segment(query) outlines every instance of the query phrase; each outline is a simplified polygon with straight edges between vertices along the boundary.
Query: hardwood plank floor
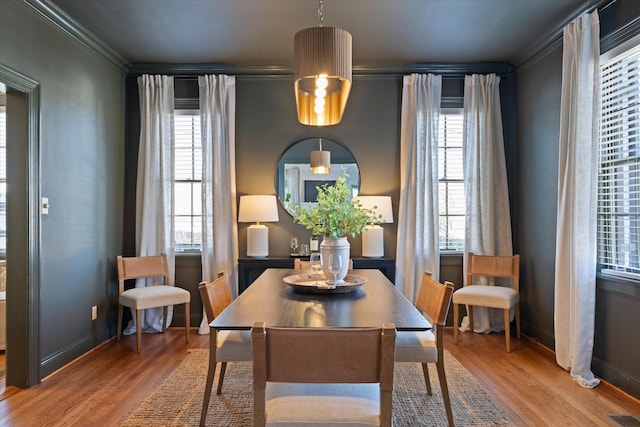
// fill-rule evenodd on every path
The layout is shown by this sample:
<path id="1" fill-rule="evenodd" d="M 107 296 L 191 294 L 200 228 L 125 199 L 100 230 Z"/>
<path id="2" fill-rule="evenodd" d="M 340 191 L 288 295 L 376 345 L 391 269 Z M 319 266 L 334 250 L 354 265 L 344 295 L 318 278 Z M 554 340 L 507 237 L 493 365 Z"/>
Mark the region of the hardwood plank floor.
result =
<path id="1" fill-rule="evenodd" d="M 163 382 L 180 363 L 190 348 L 208 348 L 208 336 L 199 336 L 193 331 L 191 343 L 185 346 L 183 330 L 176 328 L 164 334 L 144 335 L 142 355 L 135 354 L 135 337 L 124 337 L 120 343 L 109 341 L 71 364 L 48 377 L 39 385 L 27 390 L 20 390 L 0 402 L 0 426 L 118 426 Z M 582 389 L 570 378 L 569 374 L 556 365 L 553 353 L 536 343 L 526 339 L 513 341 L 512 353 L 504 352 L 504 336 L 500 334 L 481 335 L 465 333 L 460 335 L 459 345 L 453 345 L 452 329 L 445 331 L 445 348 L 473 374 L 518 426 L 615 426 L 603 414 L 631 414 L 640 419 L 640 402 L 604 382 L 593 390 Z"/>

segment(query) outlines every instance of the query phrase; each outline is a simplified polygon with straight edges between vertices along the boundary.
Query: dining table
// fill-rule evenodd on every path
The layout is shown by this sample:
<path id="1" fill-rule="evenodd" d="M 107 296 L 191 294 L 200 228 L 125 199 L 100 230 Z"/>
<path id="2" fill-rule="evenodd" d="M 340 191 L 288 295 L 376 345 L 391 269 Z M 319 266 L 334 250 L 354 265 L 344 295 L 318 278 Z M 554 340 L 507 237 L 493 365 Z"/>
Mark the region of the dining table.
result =
<path id="1" fill-rule="evenodd" d="M 349 271 L 346 279 L 350 292 L 340 292 L 345 288 L 338 288 L 334 290 L 321 288 L 311 292 L 301 291 L 307 289 L 298 285 L 296 278 L 303 276 L 305 280 L 315 276 L 309 271 L 284 268 L 269 268 L 264 271 L 251 285 L 227 306 L 210 324 L 209 364 L 200 422 L 204 425 L 215 373 L 218 332 L 222 330 L 250 330 L 256 322 L 264 322 L 266 326 L 311 328 L 322 327 L 354 328 L 367 327 L 381 327 L 386 323 L 393 323 L 397 331 L 416 331 L 429 330 L 432 326 L 427 320 L 381 271 L 376 269 L 355 269 Z"/>
<path id="2" fill-rule="evenodd" d="M 364 282 L 361 286 L 357 286 L 353 291 L 344 293 L 335 293 L 328 290 L 322 293 L 300 292 L 299 288 L 284 281 L 298 275 L 311 272 L 302 270 L 268 268 L 218 316 L 210 324 L 213 333 L 218 330 L 250 330 L 255 322 L 262 321 L 268 326 L 279 327 L 303 327 L 307 328 L 322 327 L 356 328 L 361 327 L 380 327 L 385 323 L 393 323 L 398 331 L 419 331 L 431 329 L 431 325 L 427 320 L 401 292 L 378 269 L 360 269 L 350 270 L 348 274 L 357 278 L 359 283 Z M 215 352 L 215 342 L 212 346 Z"/>

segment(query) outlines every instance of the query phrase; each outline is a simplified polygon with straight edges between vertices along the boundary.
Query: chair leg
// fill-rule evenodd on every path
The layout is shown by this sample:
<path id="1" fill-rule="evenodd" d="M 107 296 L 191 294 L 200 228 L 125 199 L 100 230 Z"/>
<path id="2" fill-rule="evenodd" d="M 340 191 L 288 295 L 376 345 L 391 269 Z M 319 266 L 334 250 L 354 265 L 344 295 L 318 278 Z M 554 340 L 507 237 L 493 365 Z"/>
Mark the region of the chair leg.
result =
<path id="1" fill-rule="evenodd" d="M 510 338 L 510 311 L 509 309 L 505 309 L 504 311 L 503 309 L 504 315 L 504 327 L 505 333 L 506 347 L 506 351 L 509 352 L 511 351 Z"/>
<path id="2" fill-rule="evenodd" d="M 392 390 L 381 390 L 380 395 L 381 399 L 380 422 L 380 427 L 393 427 L 392 412 Z"/>
<path id="3" fill-rule="evenodd" d="M 201 411 L 200 426 L 204 427 L 206 419 L 208 408 L 210 401 L 211 394 L 216 368 L 217 333 L 217 330 L 211 329 L 210 334 L 209 363 L 207 376 L 205 389 Z"/>
<path id="4" fill-rule="evenodd" d="M 118 307 L 118 313 L 117 330 L 116 341 L 119 342 L 121 337 L 122 326 L 123 316 L 123 305 L 119 304 Z"/>
<path id="5" fill-rule="evenodd" d="M 459 305 L 454 303 L 453 306 L 453 324 L 454 344 L 458 344 L 458 330 L 459 326 L 458 322 L 459 316 Z"/>
<path id="6" fill-rule="evenodd" d="M 163 321 L 162 332 L 165 332 L 167 328 L 168 309 L 168 306 L 164 306 L 163 309 Z"/>
<path id="7" fill-rule="evenodd" d="M 429 396 L 432 396 L 432 392 L 429 375 L 428 368 L 428 364 L 426 363 L 422 363 L 422 368 L 426 386 L 427 392 Z"/>
<path id="8" fill-rule="evenodd" d="M 221 362 L 221 369 L 220 371 L 218 384 L 216 394 L 220 395 L 222 390 L 223 383 L 224 377 L 226 372 L 227 362 Z"/>
<path id="9" fill-rule="evenodd" d="M 254 389 L 254 393 L 253 427 L 264 427 L 266 423 L 265 404 L 265 388 Z"/>
<path id="10" fill-rule="evenodd" d="M 519 339 L 521 338 L 521 334 L 520 315 L 520 310 L 519 301 L 515 306 L 516 311 L 515 316 L 516 320 L 516 324 L 517 338 Z"/>
<path id="11" fill-rule="evenodd" d="M 142 331 L 141 322 L 141 315 L 142 311 L 140 310 L 136 310 L 136 339 L 137 353 L 140 354 L 141 352 Z"/>
<path id="12" fill-rule="evenodd" d="M 440 359 L 436 364 L 439 378 L 440 386 L 442 391 L 445 408 L 449 426 L 454 427 L 454 422 L 451 404 L 448 388 L 444 366 L 444 360 Z"/>
<path id="13" fill-rule="evenodd" d="M 190 341 L 189 337 L 190 321 L 190 303 L 186 302 L 184 306 L 185 308 L 185 327 L 186 343 L 188 344 Z"/>
<path id="14" fill-rule="evenodd" d="M 471 332 L 473 333 L 474 331 L 473 312 L 473 307 L 470 305 L 465 306 L 467 307 L 469 322 L 469 327 Z"/>

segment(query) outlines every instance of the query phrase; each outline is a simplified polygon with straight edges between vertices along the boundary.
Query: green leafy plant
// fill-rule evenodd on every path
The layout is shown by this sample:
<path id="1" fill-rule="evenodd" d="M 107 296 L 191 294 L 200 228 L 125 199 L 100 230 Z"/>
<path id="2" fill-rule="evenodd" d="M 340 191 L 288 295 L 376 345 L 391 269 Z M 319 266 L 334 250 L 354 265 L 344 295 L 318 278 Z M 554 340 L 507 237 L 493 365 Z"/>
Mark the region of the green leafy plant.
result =
<path id="1" fill-rule="evenodd" d="M 349 235 L 353 237 L 362 232 L 363 228 L 369 225 L 375 225 L 381 223 L 382 217 L 373 210 L 364 208 L 358 200 L 352 200 L 351 191 L 346 181 L 347 173 L 337 179 L 334 185 L 326 184 L 318 187 L 317 203 L 310 205 L 296 205 L 293 209 L 293 217 L 295 222 L 300 224 L 311 231 L 312 235 L 320 235 L 331 238 L 337 238 Z"/>

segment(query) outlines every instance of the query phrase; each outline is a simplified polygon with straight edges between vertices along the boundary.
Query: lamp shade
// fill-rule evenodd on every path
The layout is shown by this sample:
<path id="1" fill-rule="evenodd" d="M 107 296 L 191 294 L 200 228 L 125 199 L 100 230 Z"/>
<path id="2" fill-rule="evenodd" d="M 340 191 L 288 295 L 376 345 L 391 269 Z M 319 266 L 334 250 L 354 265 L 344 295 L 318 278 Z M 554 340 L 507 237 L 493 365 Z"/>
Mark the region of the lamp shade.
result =
<path id="1" fill-rule="evenodd" d="M 301 124 L 320 126 L 337 124 L 341 121 L 351 87 L 352 75 L 352 38 L 350 33 L 340 28 L 319 26 L 305 29 L 296 33 L 294 39 L 294 69 L 295 91 L 298 119 Z"/>
<path id="2" fill-rule="evenodd" d="M 257 222 L 247 228 L 247 256 L 252 257 L 264 257 L 268 256 L 268 228 L 259 222 L 275 222 L 279 221 L 276 197 L 272 195 L 249 195 L 245 196 L 241 196 L 240 199 L 238 222 Z"/>
<path id="3" fill-rule="evenodd" d="M 330 173 L 331 168 L 330 157 L 330 152 L 328 151 L 315 150 L 310 152 L 310 168 L 312 173 L 319 174 L 326 174 Z"/>
<path id="4" fill-rule="evenodd" d="M 377 214 L 382 216 L 382 223 L 393 223 L 393 216 L 392 205 L 390 196 L 359 196 L 355 198 L 360 202 L 363 207 L 367 209 L 374 210 Z"/>
<path id="5" fill-rule="evenodd" d="M 278 211 L 276 197 L 273 195 L 247 195 L 240 197 L 239 211 L 238 218 L 238 222 L 275 222 L 279 221 Z"/>

